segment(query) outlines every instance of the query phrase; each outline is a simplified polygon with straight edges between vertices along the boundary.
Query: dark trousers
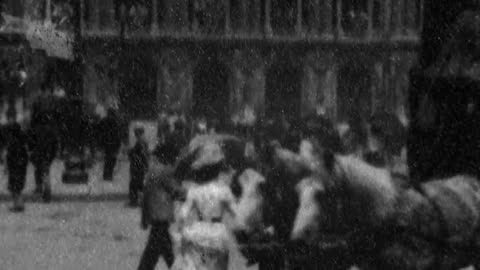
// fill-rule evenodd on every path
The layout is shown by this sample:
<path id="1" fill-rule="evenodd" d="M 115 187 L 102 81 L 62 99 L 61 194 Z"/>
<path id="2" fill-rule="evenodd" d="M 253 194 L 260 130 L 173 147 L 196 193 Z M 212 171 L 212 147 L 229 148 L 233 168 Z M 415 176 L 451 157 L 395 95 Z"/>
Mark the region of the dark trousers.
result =
<path id="1" fill-rule="evenodd" d="M 48 179 L 46 179 L 49 173 L 49 168 L 50 170 L 51 163 L 46 162 L 44 163 L 34 164 L 35 169 L 34 172 L 35 180 L 37 189 L 42 192 L 42 197 L 44 201 L 50 201 L 51 197 L 50 183 Z"/>
<path id="2" fill-rule="evenodd" d="M 117 160 L 117 152 L 113 152 L 107 151 L 105 152 L 104 169 L 103 176 L 104 180 L 112 180 L 113 178 L 113 173 Z"/>
<path id="3" fill-rule="evenodd" d="M 138 270 L 154 270 L 160 256 L 162 255 L 166 263 L 169 268 L 173 265 L 174 260 L 174 256 L 172 248 L 172 242 L 171 237 L 169 233 L 170 222 L 155 222 L 152 226 L 147 244 L 141 258 Z"/>
<path id="4" fill-rule="evenodd" d="M 139 193 L 143 191 L 143 185 L 145 172 L 131 172 L 131 178 L 129 186 L 129 197 L 130 203 L 138 203 L 139 195 Z"/>

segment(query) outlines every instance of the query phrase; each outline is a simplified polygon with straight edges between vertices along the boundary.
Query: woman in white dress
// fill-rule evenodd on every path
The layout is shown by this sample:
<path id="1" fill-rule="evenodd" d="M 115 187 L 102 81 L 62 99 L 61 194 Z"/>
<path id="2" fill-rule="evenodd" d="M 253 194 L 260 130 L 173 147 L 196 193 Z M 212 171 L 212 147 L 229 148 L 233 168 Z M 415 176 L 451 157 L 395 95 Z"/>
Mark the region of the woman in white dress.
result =
<path id="1" fill-rule="evenodd" d="M 220 165 L 224 157 L 221 150 L 217 144 L 210 144 L 207 142 L 203 146 L 199 158 L 192 164 L 192 168 L 197 171 L 197 178 L 188 182 L 188 188 L 186 200 L 182 207 L 178 223 L 181 237 L 180 248 L 181 252 L 171 269 L 177 270 L 228 270 L 229 254 L 231 239 L 227 225 L 230 217 L 235 216 L 233 211 L 235 201 L 229 185 L 235 171 Z"/>

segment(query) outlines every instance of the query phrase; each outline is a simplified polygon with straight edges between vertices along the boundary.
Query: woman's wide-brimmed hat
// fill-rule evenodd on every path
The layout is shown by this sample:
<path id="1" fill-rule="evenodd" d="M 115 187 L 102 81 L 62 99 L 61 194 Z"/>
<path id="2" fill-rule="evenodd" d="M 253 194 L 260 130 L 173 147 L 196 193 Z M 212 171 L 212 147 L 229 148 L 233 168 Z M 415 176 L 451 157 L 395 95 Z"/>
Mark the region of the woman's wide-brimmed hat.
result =
<path id="1" fill-rule="evenodd" d="M 203 135 L 199 135 L 193 138 L 185 149 L 183 149 L 177 164 L 177 177 L 184 178 L 188 178 L 201 172 L 206 170 L 210 170 L 209 174 L 215 175 L 213 171 L 217 172 L 228 168 L 232 168 L 236 170 L 243 170 L 248 162 L 248 158 L 245 153 L 246 143 L 238 137 L 225 134 L 207 134 Z"/>

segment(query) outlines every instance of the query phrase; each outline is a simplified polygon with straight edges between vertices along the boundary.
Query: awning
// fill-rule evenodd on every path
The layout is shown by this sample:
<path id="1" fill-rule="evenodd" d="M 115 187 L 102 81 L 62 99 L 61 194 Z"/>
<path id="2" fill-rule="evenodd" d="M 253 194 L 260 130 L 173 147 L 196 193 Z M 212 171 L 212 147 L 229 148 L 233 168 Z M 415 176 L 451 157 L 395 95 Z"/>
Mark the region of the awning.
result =
<path id="1" fill-rule="evenodd" d="M 0 33 L 17 33 L 25 35 L 32 49 L 37 49 L 44 50 L 48 56 L 66 59 L 73 60 L 73 46 L 74 38 L 72 33 L 56 30 L 54 24 L 46 24 L 42 22 L 30 21 L 26 19 L 20 18 L 5 14 L 2 14 L 5 20 L 5 24 L 0 29 Z"/>
<path id="2" fill-rule="evenodd" d="M 65 32 L 56 30 L 53 25 L 48 26 L 38 23 L 30 23 L 26 33 L 27 40 L 30 42 L 30 46 L 34 49 L 40 49 L 46 51 L 48 56 L 60 58 L 65 59 L 73 60 L 73 45 L 74 39 L 72 34 Z"/>

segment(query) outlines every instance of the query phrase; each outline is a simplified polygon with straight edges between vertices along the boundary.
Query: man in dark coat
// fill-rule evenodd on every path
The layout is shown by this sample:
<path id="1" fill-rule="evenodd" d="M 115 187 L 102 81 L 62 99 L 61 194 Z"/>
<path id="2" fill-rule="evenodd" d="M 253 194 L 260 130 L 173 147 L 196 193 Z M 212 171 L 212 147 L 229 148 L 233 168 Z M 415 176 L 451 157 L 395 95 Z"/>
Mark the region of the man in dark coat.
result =
<path id="1" fill-rule="evenodd" d="M 130 172 L 129 199 L 129 205 L 133 207 L 137 206 L 139 198 L 139 193 L 143 191 L 143 187 L 145 175 L 149 165 L 148 158 L 148 146 L 146 141 L 144 137 L 144 129 L 140 127 L 134 130 L 135 136 L 137 140 L 133 148 L 129 150 Z"/>
<path id="2" fill-rule="evenodd" d="M 158 160 L 163 164 L 170 165 L 174 164 L 182 148 L 187 144 L 187 140 L 185 134 L 185 126 L 182 122 L 178 121 L 174 125 L 175 127 L 173 132 L 169 132 L 168 126 L 161 127 L 160 130 L 161 134 L 159 134 L 159 142 L 153 153 Z"/>
<path id="3" fill-rule="evenodd" d="M 31 161 L 35 168 L 36 193 L 41 193 L 44 201 L 48 203 L 51 199 L 50 181 L 46 177 L 48 176 L 51 165 L 52 164 L 57 152 L 58 144 L 56 134 L 49 122 L 48 117 L 44 115 L 38 119 L 38 124 L 34 127 L 30 129 L 28 137 L 29 137 L 29 148 Z"/>
<path id="4" fill-rule="evenodd" d="M 109 109 L 105 118 L 101 120 L 99 124 L 100 142 L 100 146 L 103 148 L 105 157 L 104 162 L 104 169 L 103 176 L 104 180 L 109 181 L 113 181 L 113 171 L 115 167 L 117 160 L 117 156 L 121 146 L 121 130 L 120 121 L 116 115 L 114 109 Z"/>
<path id="5" fill-rule="evenodd" d="M 50 109 L 52 100 L 51 99 L 51 94 L 49 89 L 47 85 L 45 83 L 41 85 L 41 92 L 39 96 L 37 97 L 32 105 L 31 127 L 34 127 L 38 125 L 41 118 L 46 117 L 51 117 L 50 113 L 51 113 L 49 109 Z"/>
<path id="6" fill-rule="evenodd" d="M 185 192 L 174 178 L 174 168 L 170 166 L 163 166 L 158 162 L 154 162 L 147 175 L 145 193 L 145 197 L 143 201 L 141 225 L 144 230 L 151 226 L 150 233 L 146 247 L 142 255 L 138 268 L 138 270 L 154 270 L 160 256 L 162 255 L 169 269 L 173 264 L 174 260 L 174 254 L 172 248 L 172 240 L 169 231 L 170 224 L 174 221 L 174 200 L 183 200 L 185 196 Z"/>
<path id="7" fill-rule="evenodd" d="M 25 186 L 28 161 L 27 142 L 27 138 L 20 125 L 12 116 L 9 116 L 9 123 L 5 128 L 5 138 L 7 142 L 7 157 L 8 179 L 8 189 L 12 195 L 13 199 L 13 207 L 11 210 L 15 212 L 20 212 L 24 210 L 23 200 L 22 199 L 21 194 Z"/>

